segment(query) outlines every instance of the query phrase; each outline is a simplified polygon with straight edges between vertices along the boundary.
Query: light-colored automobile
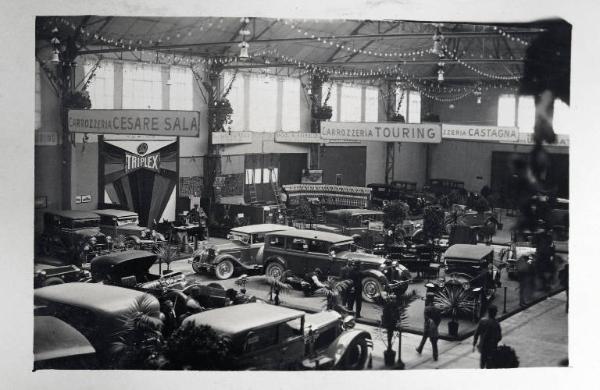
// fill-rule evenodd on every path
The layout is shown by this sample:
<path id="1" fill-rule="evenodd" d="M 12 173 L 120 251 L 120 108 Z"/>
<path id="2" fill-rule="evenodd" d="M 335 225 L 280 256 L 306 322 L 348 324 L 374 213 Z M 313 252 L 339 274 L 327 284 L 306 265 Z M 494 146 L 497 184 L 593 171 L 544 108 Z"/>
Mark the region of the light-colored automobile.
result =
<path id="1" fill-rule="evenodd" d="M 238 227 L 231 230 L 228 236 L 229 242 L 221 244 L 204 245 L 196 254 L 192 260 L 192 268 L 197 273 L 201 273 L 206 272 L 214 274 L 218 279 L 222 280 L 231 278 L 236 271 L 250 272 L 255 271 L 261 271 L 263 264 L 263 249 L 265 237 L 267 233 L 291 230 L 295 228 L 284 225 L 276 224 L 258 224 Z"/>
<path id="2" fill-rule="evenodd" d="M 281 370 L 306 369 L 321 369 L 358 370 L 365 367 L 372 344 L 372 337 L 367 331 L 355 329 L 353 316 L 344 317 L 335 311 L 326 311 L 309 315 L 301 311 L 263 303 L 250 303 L 243 305 L 231 306 L 195 314 L 185 319 L 182 326 L 190 323 L 196 326 L 209 326 L 217 332 L 230 338 L 232 343 L 231 354 L 232 369 Z"/>

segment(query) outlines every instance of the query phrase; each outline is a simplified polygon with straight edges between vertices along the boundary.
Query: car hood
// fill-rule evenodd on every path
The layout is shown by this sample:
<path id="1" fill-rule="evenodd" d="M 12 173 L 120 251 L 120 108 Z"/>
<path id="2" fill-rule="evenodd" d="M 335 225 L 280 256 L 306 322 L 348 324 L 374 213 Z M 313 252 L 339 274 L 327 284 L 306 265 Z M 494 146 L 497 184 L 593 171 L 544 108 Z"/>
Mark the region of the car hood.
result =
<path id="1" fill-rule="evenodd" d="M 79 229 L 75 231 L 76 234 L 83 237 L 101 236 L 105 236 L 100 232 L 100 228 L 86 228 L 84 229 Z"/>
<path id="2" fill-rule="evenodd" d="M 135 224 L 126 224 L 118 227 L 118 230 L 123 230 L 135 232 L 139 232 L 149 229 Z"/>
<path id="3" fill-rule="evenodd" d="M 215 251 L 218 251 L 219 253 L 223 253 L 235 251 L 245 249 L 249 247 L 249 246 L 242 244 L 234 242 L 227 242 L 229 243 L 218 244 L 214 246 Z"/>
<path id="4" fill-rule="evenodd" d="M 347 260 L 358 260 L 364 263 L 368 263 L 376 265 L 380 265 L 385 262 L 385 258 L 380 256 L 361 252 L 355 252 L 347 251 L 345 252 L 341 252 L 336 255 L 337 258 Z"/>

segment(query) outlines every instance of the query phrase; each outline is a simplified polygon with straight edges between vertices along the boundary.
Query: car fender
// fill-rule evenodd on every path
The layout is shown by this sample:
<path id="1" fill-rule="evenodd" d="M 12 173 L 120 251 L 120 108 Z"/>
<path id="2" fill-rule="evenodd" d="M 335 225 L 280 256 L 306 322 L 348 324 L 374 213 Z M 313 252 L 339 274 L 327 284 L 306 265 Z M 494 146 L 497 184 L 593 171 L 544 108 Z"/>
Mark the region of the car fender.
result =
<path id="1" fill-rule="evenodd" d="M 131 235 L 127 236 L 126 240 L 130 240 L 135 242 L 136 244 L 140 244 L 141 240 L 140 237 L 134 235 Z"/>
<path id="2" fill-rule="evenodd" d="M 369 276 L 376 278 L 384 287 L 388 285 L 388 280 L 386 276 L 380 271 L 376 269 L 368 269 L 361 272 L 362 278 Z"/>
<path id="3" fill-rule="evenodd" d="M 276 262 L 282 265 L 287 268 L 287 266 L 285 261 L 282 257 L 275 255 L 273 256 L 271 256 L 263 263 L 265 267 L 265 269 L 267 265 L 272 262 Z"/>
<path id="4" fill-rule="evenodd" d="M 338 336 L 326 350 L 324 354 L 332 359 L 334 363 L 334 367 L 338 365 L 341 360 L 346 352 L 347 349 L 354 340 L 358 338 L 363 338 L 367 339 L 367 345 L 372 349 L 372 338 L 370 333 L 364 330 L 356 329 L 352 329 L 342 333 L 342 334 Z"/>
<path id="5" fill-rule="evenodd" d="M 242 266 L 239 260 L 230 254 L 220 254 L 222 255 L 217 255 L 211 262 L 211 264 L 216 265 L 220 263 L 221 261 L 226 260 L 230 260 L 236 268 Z"/>

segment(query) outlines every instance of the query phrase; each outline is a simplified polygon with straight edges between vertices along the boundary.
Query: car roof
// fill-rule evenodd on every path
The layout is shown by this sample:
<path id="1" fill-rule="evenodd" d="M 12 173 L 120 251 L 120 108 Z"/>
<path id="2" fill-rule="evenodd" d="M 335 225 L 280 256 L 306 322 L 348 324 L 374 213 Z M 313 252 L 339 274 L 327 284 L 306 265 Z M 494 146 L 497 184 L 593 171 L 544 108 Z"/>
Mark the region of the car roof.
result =
<path id="1" fill-rule="evenodd" d="M 78 210 L 52 210 L 45 213 L 50 214 L 72 219 L 99 219 L 99 217 L 96 213 L 88 211 Z"/>
<path id="2" fill-rule="evenodd" d="M 483 245 L 461 244 L 456 244 L 448 248 L 444 254 L 444 258 L 460 259 L 471 260 L 480 260 L 484 258 L 493 252 L 493 247 L 487 245 Z"/>
<path id="3" fill-rule="evenodd" d="M 69 324 L 55 317 L 49 316 L 34 316 L 34 361 L 42 361 L 72 356 L 92 354 L 96 351 L 86 337 Z"/>
<path id="4" fill-rule="evenodd" d="M 232 232 L 249 233 L 262 233 L 278 231 L 291 230 L 295 228 L 286 225 L 276 224 L 255 224 L 251 225 L 242 226 L 231 229 Z"/>
<path id="5" fill-rule="evenodd" d="M 103 209 L 101 210 L 94 210 L 93 212 L 100 215 L 111 216 L 117 217 L 118 218 L 127 217 L 131 217 L 133 216 L 138 217 L 138 215 L 136 212 L 127 210 L 109 209 Z"/>
<path id="6" fill-rule="evenodd" d="M 142 292 L 130 289 L 98 283 L 90 283 L 74 282 L 44 287 L 34 290 L 34 301 L 39 304 L 43 305 L 44 301 L 48 302 L 76 307 L 91 311 L 101 316 L 108 317 L 118 316 L 130 310 L 133 303 L 137 300 L 149 295 Z M 155 299 L 153 304 L 159 311 L 159 304 L 155 297 L 149 296 Z"/>
<path id="7" fill-rule="evenodd" d="M 184 320 L 182 326 L 192 322 L 195 326 L 205 325 L 209 326 L 217 332 L 232 336 L 238 334 L 254 329 L 268 326 L 302 317 L 305 313 L 301 311 L 286 308 L 265 303 L 246 303 L 248 304 L 235 305 L 211 310 L 189 316 Z"/>
<path id="8" fill-rule="evenodd" d="M 376 210 L 360 209 L 357 208 L 353 209 L 344 209 L 330 210 L 325 212 L 325 214 L 334 215 L 338 215 L 348 213 L 352 215 L 381 215 L 385 214 L 382 211 Z"/>
<path id="9" fill-rule="evenodd" d="M 127 271 L 133 274 L 133 271 L 146 271 L 157 261 L 157 255 L 148 251 L 138 250 L 127 250 L 129 251 L 118 252 L 114 252 L 110 254 L 97 257 L 93 259 L 90 264 L 91 270 L 95 277 L 101 276 L 104 279 L 109 274 L 117 270 Z"/>
<path id="10" fill-rule="evenodd" d="M 293 237 L 326 241 L 334 243 L 344 242 L 348 241 L 352 241 L 352 238 L 344 235 L 327 232 L 311 230 L 295 229 L 293 230 L 273 233 L 280 236 Z"/>

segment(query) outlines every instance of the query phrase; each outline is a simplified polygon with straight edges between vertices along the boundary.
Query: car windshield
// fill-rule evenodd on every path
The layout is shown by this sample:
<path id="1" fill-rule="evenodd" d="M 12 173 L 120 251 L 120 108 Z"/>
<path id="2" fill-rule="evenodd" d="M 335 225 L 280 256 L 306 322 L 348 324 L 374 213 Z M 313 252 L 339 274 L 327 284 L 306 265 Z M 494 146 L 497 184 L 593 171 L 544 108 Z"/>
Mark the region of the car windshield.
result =
<path id="1" fill-rule="evenodd" d="M 346 251 L 355 251 L 356 247 L 354 243 L 350 242 L 349 242 L 338 244 L 331 246 L 331 250 L 332 250 L 336 253 L 338 253 Z"/>
<path id="2" fill-rule="evenodd" d="M 117 226 L 121 226 L 129 224 L 135 224 L 137 225 L 139 221 L 137 216 L 132 216 L 130 217 L 119 218 L 117 221 Z"/>
<path id="3" fill-rule="evenodd" d="M 249 244 L 250 242 L 250 235 L 246 233 L 236 232 L 232 231 L 230 234 L 231 238 L 230 239 L 234 241 L 238 241 L 245 244 Z"/>
<path id="4" fill-rule="evenodd" d="M 66 223 L 67 227 L 70 228 L 76 229 L 89 228 L 98 227 L 99 225 L 99 220 L 97 219 L 80 219 L 78 220 L 68 220 Z"/>

